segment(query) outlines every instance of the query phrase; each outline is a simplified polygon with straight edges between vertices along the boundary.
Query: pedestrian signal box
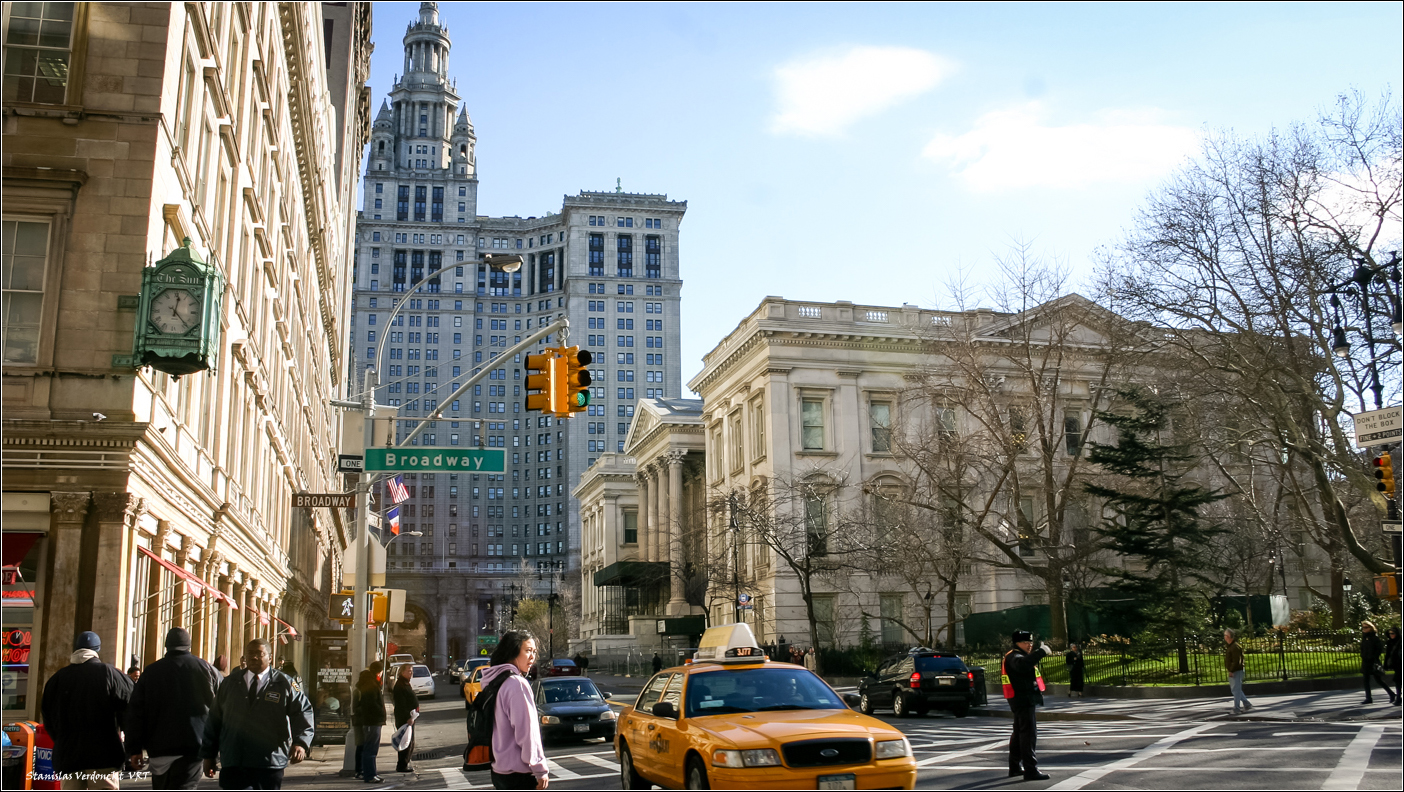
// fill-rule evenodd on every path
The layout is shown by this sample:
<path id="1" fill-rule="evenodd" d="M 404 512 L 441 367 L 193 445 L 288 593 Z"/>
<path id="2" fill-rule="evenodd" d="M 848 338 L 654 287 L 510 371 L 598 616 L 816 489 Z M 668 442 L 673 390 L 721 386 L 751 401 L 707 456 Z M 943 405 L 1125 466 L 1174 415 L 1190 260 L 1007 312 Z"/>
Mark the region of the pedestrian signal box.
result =
<path id="1" fill-rule="evenodd" d="M 335 621 L 350 623 L 354 621 L 354 592 L 344 591 L 331 596 L 328 611 L 328 618 Z M 370 600 L 369 614 L 371 622 L 384 623 L 388 620 L 390 603 L 386 591 L 372 591 L 366 593 Z"/>
<path id="2" fill-rule="evenodd" d="M 1375 594 L 1377 598 L 1387 600 L 1397 600 L 1399 596 L 1398 576 L 1393 573 L 1374 577 L 1374 582 Z"/>

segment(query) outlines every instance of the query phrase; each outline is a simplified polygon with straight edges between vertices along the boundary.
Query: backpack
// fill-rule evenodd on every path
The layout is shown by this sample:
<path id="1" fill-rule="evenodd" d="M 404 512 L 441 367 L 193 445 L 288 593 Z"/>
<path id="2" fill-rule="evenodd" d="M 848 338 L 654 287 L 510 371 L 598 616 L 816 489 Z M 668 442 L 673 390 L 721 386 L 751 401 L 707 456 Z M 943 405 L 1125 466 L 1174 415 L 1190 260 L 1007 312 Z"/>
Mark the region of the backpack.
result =
<path id="1" fill-rule="evenodd" d="M 495 715 L 498 692 L 503 683 L 514 674 L 510 672 L 500 675 L 478 694 L 468 706 L 467 721 L 468 744 L 465 748 L 463 772 L 489 770 L 492 762 L 491 745 L 495 721 Z"/>

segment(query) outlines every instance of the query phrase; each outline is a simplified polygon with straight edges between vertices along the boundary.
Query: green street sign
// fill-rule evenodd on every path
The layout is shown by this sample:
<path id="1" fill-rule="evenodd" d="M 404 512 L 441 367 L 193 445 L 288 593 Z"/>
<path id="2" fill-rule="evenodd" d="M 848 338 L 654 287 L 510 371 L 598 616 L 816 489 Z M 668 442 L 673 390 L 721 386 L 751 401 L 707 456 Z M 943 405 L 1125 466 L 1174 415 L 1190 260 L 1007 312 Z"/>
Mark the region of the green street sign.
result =
<path id="1" fill-rule="evenodd" d="M 441 448 L 366 448 L 364 456 L 364 471 L 369 472 L 392 472 L 414 471 L 437 472 L 504 472 L 505 452 L 500 450 Z"/>

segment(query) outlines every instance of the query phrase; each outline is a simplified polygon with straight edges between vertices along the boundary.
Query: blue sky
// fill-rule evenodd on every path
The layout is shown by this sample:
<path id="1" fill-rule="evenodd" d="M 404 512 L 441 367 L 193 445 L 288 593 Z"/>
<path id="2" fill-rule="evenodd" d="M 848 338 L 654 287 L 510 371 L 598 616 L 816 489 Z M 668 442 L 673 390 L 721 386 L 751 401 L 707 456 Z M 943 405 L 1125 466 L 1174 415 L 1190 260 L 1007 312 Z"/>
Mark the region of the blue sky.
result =
<path id="1" fill-rule="evenodd" d="M 1399 98 L 1404 21 L 1399 3 L 1320 3 L 1199 5 L 1095 4 L 554 4 L 440 3 L 453 43 L 450 67 L 478 134 L 479 213 L 529 216 L 559 209 L 563 194 L 622 187 L 690 202 L 681 233 L 683 383 L 701 368 L 701 358 L 768 294 L 795 299 L 935 307 L 959 270 L 978 280 L 1015 239 L 1085 275 L 1097 247 L 1114 243 L 1150 191 L 1195 151 L 1202 134 L 1225 129 L 1252 136 L 1310 119 L 1344 90 Z M 371 85 L 377 109 L 402 65 L 401 37 L 420 4 L 376 2 Z"/>

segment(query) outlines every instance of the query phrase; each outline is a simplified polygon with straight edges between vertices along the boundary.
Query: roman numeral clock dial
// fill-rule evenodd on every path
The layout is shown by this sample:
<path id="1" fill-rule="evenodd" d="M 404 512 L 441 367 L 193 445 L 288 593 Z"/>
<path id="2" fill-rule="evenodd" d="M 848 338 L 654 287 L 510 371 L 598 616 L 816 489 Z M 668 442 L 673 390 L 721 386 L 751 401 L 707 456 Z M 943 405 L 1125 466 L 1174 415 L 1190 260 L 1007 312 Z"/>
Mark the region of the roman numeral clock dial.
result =
<path id="1" fill-rule="evenodd" d="M 201 305 L 199 299 L 182 289 L 168 289 L 156 296 L 152 301 L 148 319 L 161 332 L 174 335 L 183 335 L 196 326 L 200 320 Z"/>

